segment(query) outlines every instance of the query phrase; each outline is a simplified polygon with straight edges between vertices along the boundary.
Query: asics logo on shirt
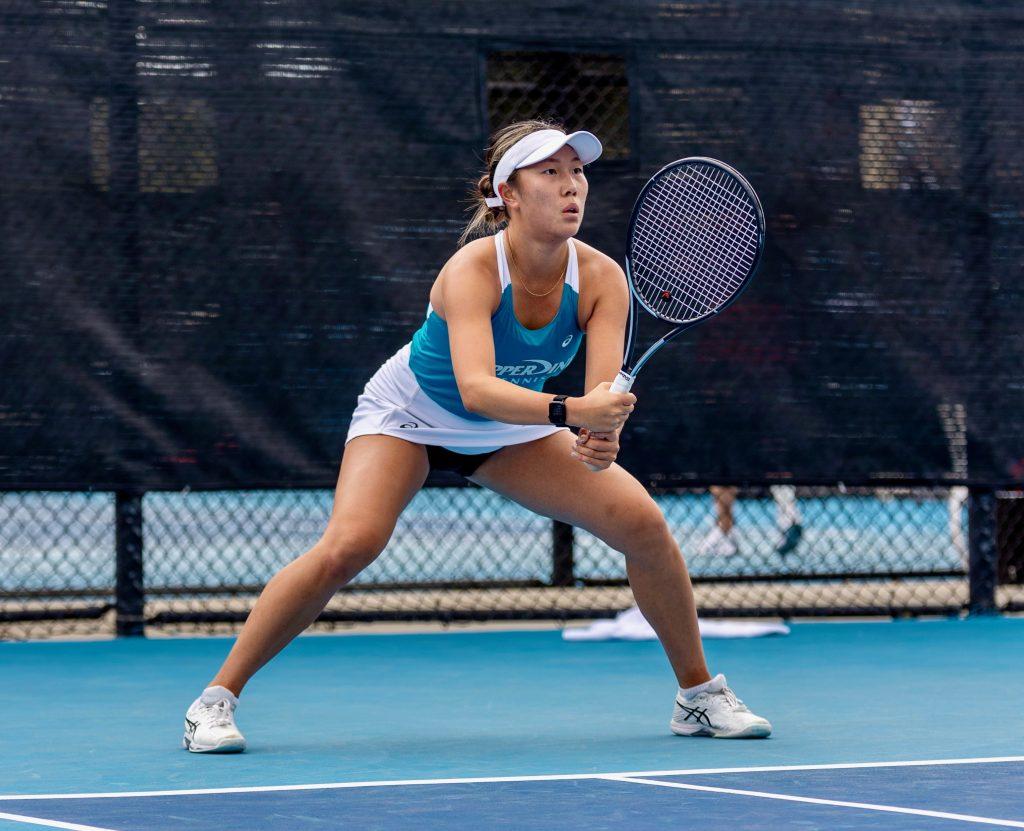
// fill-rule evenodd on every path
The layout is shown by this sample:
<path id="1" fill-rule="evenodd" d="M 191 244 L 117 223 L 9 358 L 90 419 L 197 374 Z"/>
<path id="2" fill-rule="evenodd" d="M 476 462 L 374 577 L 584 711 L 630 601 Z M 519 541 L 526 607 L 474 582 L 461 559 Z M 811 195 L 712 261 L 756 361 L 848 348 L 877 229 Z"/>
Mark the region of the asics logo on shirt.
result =
<path id="1" fill-rule="evenodd" d="M 568 346 L 572 341 L 573 337 L 574 336 L 570 335 L 566 337 L 566 338 L 561 344 L 563 348 Z"/>
<path id="2" fill-rule="evenodd" d="M 529 359 L 523 363 L 514 365 L 496 365 L 495 370 L 496 376 L 508 380 L 518 377 L 523 377 L 532 379 L 542 375 L 549 376 L 560 373 L 569 365 L 570 361 L 563 361 L 554 363 L 541 359 Z"/>

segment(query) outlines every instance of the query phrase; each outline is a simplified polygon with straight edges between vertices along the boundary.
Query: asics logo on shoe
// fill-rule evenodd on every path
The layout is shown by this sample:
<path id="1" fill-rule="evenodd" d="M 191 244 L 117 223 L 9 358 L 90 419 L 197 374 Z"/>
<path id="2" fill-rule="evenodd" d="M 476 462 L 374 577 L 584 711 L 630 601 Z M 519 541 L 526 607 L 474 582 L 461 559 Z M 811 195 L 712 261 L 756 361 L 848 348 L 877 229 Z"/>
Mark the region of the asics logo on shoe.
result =
<path id="1" fill-rule="evenodd" d="M 706 709 L 688 707 L 677 701 L 678 706 L 687 713 L 683 721 L 688 721 L 692 718 L 698 723 L 702 723 L 711 726 L 711 722 L 709 718 L 706 714 Z"/>
<path id="2" fill-rule="evenodd" d="M 186 728 L 186 732 L 192 736 L 194 736 L 199 723 L 189 720 L 186 716 L 185 720 Z"/>

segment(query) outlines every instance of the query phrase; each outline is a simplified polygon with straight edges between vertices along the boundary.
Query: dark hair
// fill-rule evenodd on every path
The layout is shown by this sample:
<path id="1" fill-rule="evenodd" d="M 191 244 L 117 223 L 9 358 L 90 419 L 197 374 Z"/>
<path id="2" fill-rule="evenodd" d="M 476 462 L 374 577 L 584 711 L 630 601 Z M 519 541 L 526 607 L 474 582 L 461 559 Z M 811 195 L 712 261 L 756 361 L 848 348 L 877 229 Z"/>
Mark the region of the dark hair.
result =
<path id="1" fill-rule="evenodd" d="M 495 231 L 508 221 L 508 214 L 505 206 L 491 207 L 486 204 L 485 199 L 497 195 L 493 189 L 492 182 L 497 164 L 505 153 L 517 142 L 529 134 L 542 130 L 556 129 L 561 131 L 562 125 L 546 119 L 531 119 L 513 123 L 495 132 L 485 155 L 486 170 L 471 188 L 468 209 L 475 212 L 457 242 L 460 247 L 471 239 L 486 233 Z M 517 172 L 513 171 L 507 182 L 513 183 Z"/>

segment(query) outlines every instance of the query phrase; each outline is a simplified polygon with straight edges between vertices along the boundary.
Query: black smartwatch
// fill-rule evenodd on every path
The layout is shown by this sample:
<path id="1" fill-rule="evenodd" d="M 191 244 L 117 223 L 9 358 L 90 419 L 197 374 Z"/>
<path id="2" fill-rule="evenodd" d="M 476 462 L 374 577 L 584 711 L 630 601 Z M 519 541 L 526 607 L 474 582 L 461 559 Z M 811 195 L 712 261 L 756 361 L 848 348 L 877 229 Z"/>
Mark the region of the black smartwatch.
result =
<path id="1" fill-rule="evenodd" d="M 567 426 L 566 421 L 567 411 L 565 402 L 567 395 L 556 395 L 549 403 L 549 421 L 554 425 L 562 427 Z"/>

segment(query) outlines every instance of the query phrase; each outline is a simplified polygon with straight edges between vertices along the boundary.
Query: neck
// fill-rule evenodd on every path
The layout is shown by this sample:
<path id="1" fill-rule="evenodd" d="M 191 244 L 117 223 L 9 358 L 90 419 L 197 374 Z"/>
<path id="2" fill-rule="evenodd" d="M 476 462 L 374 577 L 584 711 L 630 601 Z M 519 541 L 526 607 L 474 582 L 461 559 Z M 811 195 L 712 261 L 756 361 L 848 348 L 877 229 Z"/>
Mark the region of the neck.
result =
<path id="1" fill-rule="evenodd" d="M 505 233 L 508 246 L 513 255 L 520 277 L 533 289 L 547 289 L 552 281 L 567 268 L 568 246 L 567 240 L 558 238 L 550 239 L 539 239 L 522 232 L 520 228 L 509 226 Z"/>

